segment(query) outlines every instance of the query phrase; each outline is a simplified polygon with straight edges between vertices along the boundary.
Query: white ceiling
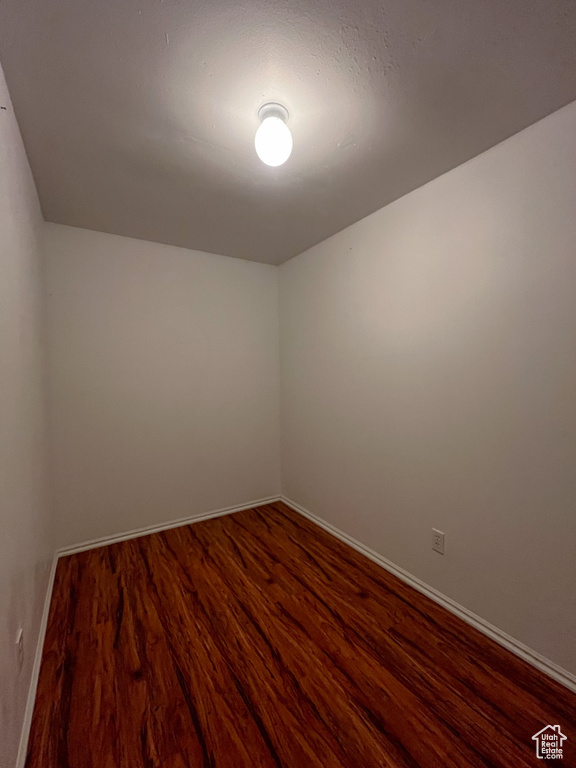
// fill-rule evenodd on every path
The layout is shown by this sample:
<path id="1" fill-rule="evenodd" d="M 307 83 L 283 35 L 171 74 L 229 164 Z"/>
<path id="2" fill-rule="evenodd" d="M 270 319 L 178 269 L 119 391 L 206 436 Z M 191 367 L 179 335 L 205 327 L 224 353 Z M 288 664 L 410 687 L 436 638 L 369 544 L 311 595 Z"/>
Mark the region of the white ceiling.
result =
<path id="1" fill-rule="evenodd" d="M 514 133 L 576 98 L 576 0 L 254 0 L 0 0 L 0 54 L 47 220 L 102 231 L 278 264 Z M 288 108 L 294 141 L 293 155 L 284 167 L 270 168 L 259 162 L 253 147 L 258 108 L 267 101 L 279 101 Z"/>

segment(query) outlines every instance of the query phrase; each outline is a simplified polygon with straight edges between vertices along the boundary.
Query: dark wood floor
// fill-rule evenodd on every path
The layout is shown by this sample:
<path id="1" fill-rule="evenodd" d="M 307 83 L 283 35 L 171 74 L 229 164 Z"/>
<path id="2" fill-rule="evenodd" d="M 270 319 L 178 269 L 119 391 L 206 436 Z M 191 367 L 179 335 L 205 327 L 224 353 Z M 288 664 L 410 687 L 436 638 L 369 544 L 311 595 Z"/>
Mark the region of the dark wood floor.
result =
<path id="1" fill-rule="evenodd" d="M 576 697 L 281 503 L 275 504 L 74 555 L 59 560 L 29 746 L 27 768 L 309 768 L 354 768 L 480 766 L 515 768 L 538 765 L 531 736 L 548 724 L 560 724 L 566 737 L 562 766 L 576 765 Z"/>

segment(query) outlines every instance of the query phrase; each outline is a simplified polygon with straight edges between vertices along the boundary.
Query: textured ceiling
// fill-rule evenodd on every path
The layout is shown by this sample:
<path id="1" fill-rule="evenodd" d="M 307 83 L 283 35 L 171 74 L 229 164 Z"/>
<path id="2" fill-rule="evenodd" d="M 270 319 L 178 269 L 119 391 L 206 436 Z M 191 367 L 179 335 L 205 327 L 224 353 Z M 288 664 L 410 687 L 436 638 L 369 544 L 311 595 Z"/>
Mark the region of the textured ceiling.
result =
<path id="1" fill-rule="evenodd" d="M 280 263 L 514 133 L 576 98 L 576 0 L 239 0 L 0 0 L 0 54 L 47 220 L 270 263 Z M 279 101 L 288 107 L 295 148 L 285 166 L 270 169 L 258 160 L 253 147 L 258 108 L 267 101 Z"/>

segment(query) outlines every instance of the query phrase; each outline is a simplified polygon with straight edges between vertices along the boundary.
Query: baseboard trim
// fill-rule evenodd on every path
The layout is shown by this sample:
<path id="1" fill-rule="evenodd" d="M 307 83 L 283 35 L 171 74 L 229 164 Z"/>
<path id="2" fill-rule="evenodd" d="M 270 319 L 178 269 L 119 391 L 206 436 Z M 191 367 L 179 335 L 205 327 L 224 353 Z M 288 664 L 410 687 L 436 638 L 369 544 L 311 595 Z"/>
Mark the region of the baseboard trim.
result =
<path id="1" fill-rule="evenodd" d="M 281 500 L 300 514 L 370 559 L 377 564 L 452 613 L 499 644 L 570 690 L 576 693 L 576 676 L 530 648 L 419 579 L 368 547 L 287 497 L 282 496 Z"/>
<path id="2" fill-rule="evenodd" d="M 156 524 L 123 532 L 116 534 L 87 541 L 74 545 L 60 548 L 56 556 L 61 557 L 124 541 L 162 531 L 168 530 L 190 524 L 230 514 L 255 507 L 279 501 L 281 497 L 277 495 L 236 505 L 164 523 Z"/>
<path id="3" fill-rule="evenodd" d="M 567 688 L 576 692 L 576 676 L 552 662 L 430 586 L 368 547 L 287 497 L 283 496 L 272 496 L 190 517 L 145 527 L 85 542 L 58 550 L 53 559 L 46 592 L 33 665 L 18 754 L 15 768 L 24 768 L 25 763 L 45 637 L 58 558 L 68 555 L 170 529 L 223 516 L 262 505 L 282 501 L 300 514 L 364 555 L 487 636 Z"/>
<path id="4" fill-rule="evenodd" d="M 43 649 L 47 626 L 58 558 L 57 552 L 53 558 L 49 576 L 40 624 L 37 643 L 34 658 L 31 677 L 25 711 L 18 753 L 16 763 L 16 768 L 24 768 L 26 759 L 30 731 L 37 689 Z"/>

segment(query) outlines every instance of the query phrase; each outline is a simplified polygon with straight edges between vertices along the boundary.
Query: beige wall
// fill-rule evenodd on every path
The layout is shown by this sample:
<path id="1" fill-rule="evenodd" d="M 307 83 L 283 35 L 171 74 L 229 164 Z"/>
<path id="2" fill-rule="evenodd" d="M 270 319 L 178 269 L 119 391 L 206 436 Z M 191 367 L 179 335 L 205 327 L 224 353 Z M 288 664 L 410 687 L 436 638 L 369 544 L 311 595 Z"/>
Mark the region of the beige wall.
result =
<path id="1" fill-rule="evenodd" d="M 42 302 L 39 236 L 43 224 L 36 193 L 3 75 L 0 68 L 0 106 L 7 108 L 0 110 L 0 768 L 13 768 L 16 758 L 53 548 L 46 464 L 46 428 L 43 378 Z M 24 662 L 20 671 L 17 661 L 15 641 L 20 626 L 24 631 Z"/>
<path id="2" fill-rule="evenodd" d="M 279 493 L 278 334 L 278 272 L 271 266 L 47 223 L 45 232 L 50 350 L 51 394 L 54 429 L 54 461 L 58 544 L 65 545 L 193 515 Z"/>
<path id="3" fill-rule="evenodd" d="M 574 673 L 576 669 L 576 109 L 576 102 L 281 266 L 281 395 L 283 490 L 287 496 L 327 520 L 498 627 Z M 442 557 L 431 551 L 432 526 L 446 533 L 446 554 Z"/>

